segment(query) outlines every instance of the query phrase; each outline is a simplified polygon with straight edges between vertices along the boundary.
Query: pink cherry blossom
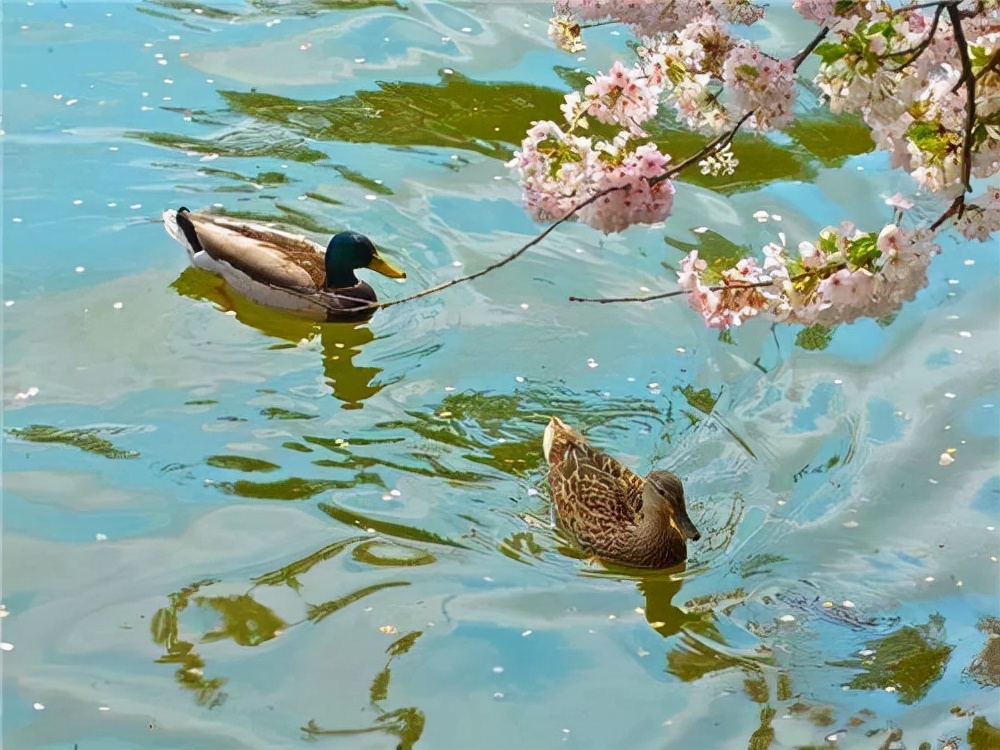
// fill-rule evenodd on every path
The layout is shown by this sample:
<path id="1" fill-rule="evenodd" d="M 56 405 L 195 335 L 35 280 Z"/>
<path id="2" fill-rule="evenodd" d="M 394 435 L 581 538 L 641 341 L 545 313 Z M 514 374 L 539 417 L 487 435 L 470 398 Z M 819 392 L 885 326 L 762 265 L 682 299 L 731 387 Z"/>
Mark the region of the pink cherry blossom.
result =
<path id="1" fill-rule="evenodd" d="M 615 62 L 608 74 L 595 76 L 585 88 L 583 104 L 587 113 L 604 123 L 621 125 L 637 136 L 647 136 L 646 132 L 640 127 L 641 123 L 655 116 L 658 109 L 658 98 L 661 91 L 660 87 L 650 82 L 642 69 L 636 65 L 628 69 L 620 62 Z"/>
<path id="2" fill-rule="evenodd" d="M 747 124 L 751 129 L 759 130 L 780 129 L 789 124 L 793 118 L 792 108 L 796 97 L 793 62 L 789 60 L 778 61 L 764 54 L 756 45 L 746 42 L 742 42 L 732 48 L 726 58 L 723 71 L 723 79 L 730 97 L 730 105 L 740 116 L 745 112 L 754 112 Z"/>

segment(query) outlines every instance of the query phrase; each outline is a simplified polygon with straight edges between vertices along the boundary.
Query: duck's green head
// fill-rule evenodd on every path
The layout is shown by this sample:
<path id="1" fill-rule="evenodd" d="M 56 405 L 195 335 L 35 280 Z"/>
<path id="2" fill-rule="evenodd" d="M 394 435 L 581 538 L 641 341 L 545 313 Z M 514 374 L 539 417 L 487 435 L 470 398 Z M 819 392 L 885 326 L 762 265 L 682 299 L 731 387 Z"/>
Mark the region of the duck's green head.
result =
<path id="1" fill-rule="evenodd" d="M 326 287 L 335 289 L 354 286 L 359 282 L 354 273 L 354 269 L 369 268 L 390 278 L 399 279 L 407 278 L 405 273 L 387 262 L 379 254 L 373 242 L 363 234 L 348 231 L 336 234 L 329 242 L 325 256 L 325 263 L 327 278 Z"/>

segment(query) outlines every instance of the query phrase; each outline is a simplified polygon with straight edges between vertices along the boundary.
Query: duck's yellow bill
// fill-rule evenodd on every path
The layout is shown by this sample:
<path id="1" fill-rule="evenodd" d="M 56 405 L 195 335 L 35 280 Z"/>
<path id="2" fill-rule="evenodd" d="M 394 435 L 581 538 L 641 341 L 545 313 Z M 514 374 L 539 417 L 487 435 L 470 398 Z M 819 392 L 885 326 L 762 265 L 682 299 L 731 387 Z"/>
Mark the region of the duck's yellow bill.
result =
<path id="1" fill-rule="evenodd" d="M 406 279 L 406 273 L 390 264 L 379 255 L 373 254 L 370 262 L 368 263 L 367 268 L 394 279 Z"/>

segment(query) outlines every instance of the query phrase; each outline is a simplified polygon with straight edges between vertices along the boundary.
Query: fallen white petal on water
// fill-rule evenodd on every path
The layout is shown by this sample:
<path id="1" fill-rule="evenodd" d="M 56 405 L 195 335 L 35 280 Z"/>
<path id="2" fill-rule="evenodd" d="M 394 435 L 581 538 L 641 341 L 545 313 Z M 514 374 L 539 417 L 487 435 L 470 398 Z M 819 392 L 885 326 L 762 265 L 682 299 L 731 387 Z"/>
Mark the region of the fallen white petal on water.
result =
<path id="1" fill-rule="evenodd" d="M 393 498 L 393 496 L 387 493 L 382 495 L 382 500 L 385 501 L 391 501 Z"/>
<path id="2" fill-rule="evenodd" d="M 381 633 L 388 634 L 396 634 L 398 631 L 396 627 L 392 625 L 384 625 L 379 628 Z"/>
<path id="3" fill-rule="evenodd" d="M 493 672 L 497 674 L 503 673 L 504 669 L 504 667 L 500 666 L 494 666 L 492 669 Z"/>
<path id="4" fill-rule="evenodd" d="M 859 526 L 858 522 L 853 520 L 849 520 L 849 521 L 842 523 L 843 527 L 848 528 L 855 528 Z"/>
<path id="5" fill-rule="evenodd" d="M 365 200 L 372 201 L 373 201 L 377 200 L 377 196 L 373 194 L 367 194 L 364 196 Z"/>
<path id="6" fill-rule="evenodd" d="M 652 382 L 647 385 L 647 388 L 651 390 L 655 390 L 659 388 L 659 383 L 655 382 Z"/>
<path id="7" fill-rule="evenodd" d="M 520 306 L 521 309 L 527 309 L 529 308 L 529 304 L 527 303 L 521 303 Z"/>
<path id="8" fill-rule="evenodd" d="M 945 398 L 953 399 L 956 398 L 956 394 L 951 392 L 947 392 L 943 394 Z"/>
<path id="9" fill-rule="evenodd" d="M 641 615 L 645 614 L 645 609 L 641 607 L 637 607 L 633 610 L 636 614 Z"/>
<path id="10" fill-rule="evenodd" d="M 461 261 L 457 260 L 456 260 L 451 264 L 455 267 L 460 267 L 463 265 Z"/>
<path id="11" fill-rule="evenodd" d="M 958 336 L 965 338 L 970 338 L 972 337 L 972 333 L 968 331 L 960 331 Z"/>
<path id="12" fill-rule="evenodd" d="M 456 389 L 452 386 L 445 386 L 444 389 L 445 392 L 452 392 Z"/>
<path id="13" fill-rule="evenodd" d="M 523 631 L 521 635 L 523 637 L 527 637 L 531 635 L 533 631 L 530 629 L 526 629 L 528 630 Z"/>
<path id="14" fill-rule="evenodd" d="M 927 582 L 932 582 L 935 580 L 933 576 L 928 576 L 923 579 Z"/>
<path id="15" fill-rule="evenodd" d="M 782 216 L 778 214 L 772 214 L 771 213 L 770 218 L 775 221 L 780 221 L 782 220 Z"/>
<path id="16" fill-rule="evenodd" d="M 482 580 L 489 583 L 491 583 L 495 580 L 490 576 L 484 576 Z"/>
<path id="17" fill-rule="evenodd" d="M 516 382 L 521 383 L 525 382 L 525 378 L 522 376 L 516 376 L 515 379 Z"/>
<path id="18" fill-rule="evenodd" d="M 950 452 L 945 452 L 940 455 L 938 464 L 942 466 L 947 466 L 956 461 L 954 457 Z"/>
<path id="19" fill-rule="evenodd" d="M 312 48 L 312 43 L 307 42 L 302 44 L 299 47 L 300 51 L 306 51 Z"/>
<path id="20" fill-rule="evenodd" d="M 686 349 L 683 347 L 678 347 L 674 350 L 679 354 L 683 354 L 686 353 Z"/>
<path id="21" fill-rule="evenodd" d="M 66 101 L 66 106 L 72 106 L 78 103 L 78 99 L 74 98 Z"/>
<path id="22" fill-rule="evenodd" d="M 649 656 L 650 652 L 640 647 L 637 651 L 637 655 L 640 657 L 644 657 Z"/>
<path id="23" fill-rule="evenodd" d="M 36 710 L 40 711 L 45 709 L 45 705 L 39 702 L 35 702 L 32 707 Z"/>
<path id="24" fill-rule="evenodd" d="M 111 710 L 109 706 L 105 706 L 103 705 L 98 707 L 98 710 L 102 712 L 107 712 Z"/>
<path id="25" fill-rule="evenodd" d="M 587 366 L 592 369 L 598 367 L 598 363 L 592 358 L 588 358 L 587 362 Z"/>
<path id="26" fill-rule="evenodd" d="M 116 302 L 112 305 L 114 309 L 119 310 L 123 308 L 123 303 L 121 302 Z"/>
<path id="27" fill-rule="evenodd" d="M 137 203 L 130 205 L 130 209 L 135 210 L 141 209 L 143 204 Z"/>
<path id="28" fill-rule="evenodd" d="M 394 497 L 398 497 L 401 495 L 401 491 L 397 489 L 393 489 L 388 493 Z"/>
<path id="29" fill-rule="evenodd" d="M 12 651 L 14 647 L 11 643 L 5 642 L 0 642 L 0 650 L 5 651 Z"/>
<path id="30" fill-rule="evenodd" d="M 72 201 L 73 205 L 74 205 L 78 206 L 83 204 L 83 200 L 81 199 L 75 199 Z"/>
<path id="31" fill-rule="evenodd" d="M 896 687 L 894 686 L 887 686 L 885 689 L 886 692 L 896 692 Z"/>
<path id="32" fill-rule="evenodd" d="M 493 697 L 495 699 L 502 699 L 504 698 L 504 694 L 505 693 L 497 691 L 499 692 L 494 692 Z"/>
<path id="33" fill-rule="evenodd" d="M 537 489 L 532 487 L 527 489 L 527 494 L 530 496 L 536 496 L 538 495 L 538 491 Z"/>
<path id="34" fill-rule="evenodd" d="M 752 216 L 753 218 L 762 223 L 768 221 L 769 213 L 765 210 L 757 210 Z"/>
<path id="35" fill-rule="evenodd" d="M 99 533 L 95 534 L 95 540 L 98 541 L 106 541 L 108 540 L 108 536 L 102 533 Z"/>
<path id="36" fill-rule="evenodd" d="M 794 622 L 796 618 L 790 614 L 785 614 L 778 618 L 781 622 Z"/>
<path id="37" fill-rule="evenodd" d="M 76 266 L 74 270 L 75 270 L 76 273 L 82 273 L 86 270 L 84 266 Z"/>
<path id="38" fill-rule="evenodd" d="M 854 608 L 855 604 L 851 601 L 849 600 L 845 600 L 842 602 L 842 606 L 846 608 Z"/>

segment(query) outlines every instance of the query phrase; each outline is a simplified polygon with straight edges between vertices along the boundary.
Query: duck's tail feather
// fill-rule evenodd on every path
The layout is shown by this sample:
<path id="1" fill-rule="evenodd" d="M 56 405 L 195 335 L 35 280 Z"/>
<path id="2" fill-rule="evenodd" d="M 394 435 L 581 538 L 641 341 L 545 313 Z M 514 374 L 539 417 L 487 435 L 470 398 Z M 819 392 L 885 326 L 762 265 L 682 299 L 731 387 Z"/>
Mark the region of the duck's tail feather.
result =
<path id="1" fill-rule="evenodd" d="M 188 215 L 189 211 L 186 207 L 182 207 L 177 210 L 167 209 L 163 214 L 164 225 L 167 232 L 173 239 L 185 247 L 191 255 L 203 250 L 194 225 Z"/>
<path id="2" fill-rule="evenodd" d="M 557 417 L 553 416 L 543 432 L 543 451 L 546 461 L 551 465 L 562 461 L 566 454 L 568 448 L 575 445 L 585 445 L 585 441 L 582 436 L 563 422 Z"/>

